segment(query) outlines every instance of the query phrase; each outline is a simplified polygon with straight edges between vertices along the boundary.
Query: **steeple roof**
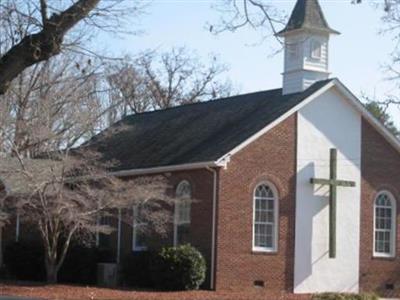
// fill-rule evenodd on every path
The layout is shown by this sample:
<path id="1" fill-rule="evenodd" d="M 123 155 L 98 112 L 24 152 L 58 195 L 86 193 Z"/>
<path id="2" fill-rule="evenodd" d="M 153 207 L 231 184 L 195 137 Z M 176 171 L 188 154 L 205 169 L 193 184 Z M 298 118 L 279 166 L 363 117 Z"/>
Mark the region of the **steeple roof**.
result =
<path id="1" fill-rule="evenodd" d="M 300 29 L 307 29 L 316 30 L 333 34 L 339 34 L 339 32 L 330 28 L 325 18 L 318 0 L 297 0 L 296 4 L 286 27 L 277 34 L 282 36 L 288 32 Z"/>

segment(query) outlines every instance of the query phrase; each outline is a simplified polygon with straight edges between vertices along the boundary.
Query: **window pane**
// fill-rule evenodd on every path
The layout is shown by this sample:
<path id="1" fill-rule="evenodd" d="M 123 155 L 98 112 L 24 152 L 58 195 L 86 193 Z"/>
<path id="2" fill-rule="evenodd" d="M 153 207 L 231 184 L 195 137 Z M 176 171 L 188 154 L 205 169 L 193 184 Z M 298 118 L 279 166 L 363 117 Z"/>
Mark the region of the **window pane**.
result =
<path id="1" fill-rule="evenodd" d="M 183 181 L 179 183 L 176 190 L 176 196 L 179 198 L 191 198 L 191 187 L 189 182 L 187 181 Z"/>
<path id="2" fill-rule="evenodd" d="M 271 212 L 268 212 L 267 220 L 266 221 L 270 223 L 273 223 L 274 221 L 274 212 L 270 211 Z"/>
<path id="3" fill-rule="evenodd" d="M 175 205 L 175 222 L 174 226 L 176 226 L 174 232 L 177 236 L 174 236 L 174 242 L 178 245 L 189 241 L 189 234 L 191 218 L 191 199 L 192 189 L 190 184 L 188 181 L 184 180 L 177 185 L 176 192 L 177 201 Z"/>
<path id="4" fill-rule="evenodd" d="M 144 228 L 144 226 L 140 226 L 136 228 L 136 235 L 135 248 L 140 249 L 142 249 L 146 247 L 147 245 L 146 240 L 146 236 Z"/>
<path id="5" fill-rule="evenodd" d="M 254 246 L 257 247 L 269 249 L 274 249 L 275 222 L 275 203 L 276 199 L 273 190 L 269 186 L 265 185 L 261 185 L 256 188 L 254 196 L 255 196 L 254 201 L 254 222 L 253 227 L 254 233 Z"/>
<path id="6" fill-rule="evenodd" d="M 392 245 L 394 242 L 393 237 L 392 239 L 393 234 L 392 230 L 394 230 L 393 225 L 393 211 L 394 209 L 390 195 L 386 193 L 380 193 L 376 199 L 375 202 L 375 245 L 374 245 L 376 253 L 391 254 Z"/>
<path id="7" fill-rule="evenodd" d="M 273 210 L 274 208 L 274 200 L 269 200 L 268 202 L 267 209 L 269 210 Z"/>
<path id="8" fill-rule="evenodd" d="M 147 245 L 147 233 L 146 228 L 147 226 L 145 206 L 143 205 L 138 205 L 134 207 L 134 224 L 133 233 L 134 243 L 133 248 L 134 246 L 134 251 L 146 249 Z"/>
<path id="9" fill-rule="evenodd" d="M 264 199 L 260 200 L 259 201 L 261 202 L 260 209 L 265 210 L 267 209 L 267 201 Z"/>
<path id="10" fill-rule="evenodd" d="M 266 235 L 265 237 L 265 235 L 260 235 L 259 241 L 260 239 L 260 241 L 258 246 L 261 247 L 267 247 Z"/>
<path id="11" fill-rule="evenodd" d="M 184 244 L 190 242 L 189 238 L 190 236 L 190 225 L 188 224 L 181 224 L 183 225 L 178 225 L 177 232 L 177 243 L 180 244 Z"/>
<path id="12" fill-rule="evenodd" d="M 267 211 L 262 211 L 261 213 L 261 217 L 260 221 L 265 223 L 266 222 L 268 221 L 268 215 Z"/>
<path id="13" fill-rule="evenodd" d="M 273 226 L 271 225 L 267 225 L 266 230 L 266 234 L 272 236 L 273 232 Z"/>
<path id="14" fill-rule="evenodd" d="M 272 235 L 268 235 L 267 237 L 266 235 L 266 247 L 272 248 L 273 244 Z"/>

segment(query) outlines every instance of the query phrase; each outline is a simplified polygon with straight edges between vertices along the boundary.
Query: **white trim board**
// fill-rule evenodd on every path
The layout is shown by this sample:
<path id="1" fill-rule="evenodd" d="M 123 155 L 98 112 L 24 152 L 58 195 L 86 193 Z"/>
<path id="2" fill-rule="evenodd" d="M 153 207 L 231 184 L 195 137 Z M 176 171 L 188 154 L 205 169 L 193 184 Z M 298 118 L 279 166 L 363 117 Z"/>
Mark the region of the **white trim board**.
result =
<path id="1" fill-rule="evenodd" d="M 156 167 L 147 168 L 133 169 L 124 170 L 112 172 L 110 174 L 118 177 L 133 176 L 162 173 L 177 171 L 192 170 L 199 169 L 203 169 L 215 167 L 221 167 L 225 165 L 221 162 L 221 163 L 211 161 L 209 162 L 203 162 L 175 165 Z"/>

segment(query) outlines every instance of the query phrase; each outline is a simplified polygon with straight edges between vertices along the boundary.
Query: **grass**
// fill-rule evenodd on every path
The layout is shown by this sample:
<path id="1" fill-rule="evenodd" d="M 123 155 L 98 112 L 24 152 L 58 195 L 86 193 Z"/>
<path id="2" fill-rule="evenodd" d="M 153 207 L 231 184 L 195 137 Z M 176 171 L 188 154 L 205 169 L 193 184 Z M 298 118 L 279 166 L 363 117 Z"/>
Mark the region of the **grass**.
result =
<path id="1" fill-rule="evenodd" d="M 348 294 L 328 293 L 324 293 L 320 294 L 317 294 L 312 297 L 312 300 L 378 300 L 379 298 L 374 294 L 369 294 L 365 293 L 361 294 Z"/>

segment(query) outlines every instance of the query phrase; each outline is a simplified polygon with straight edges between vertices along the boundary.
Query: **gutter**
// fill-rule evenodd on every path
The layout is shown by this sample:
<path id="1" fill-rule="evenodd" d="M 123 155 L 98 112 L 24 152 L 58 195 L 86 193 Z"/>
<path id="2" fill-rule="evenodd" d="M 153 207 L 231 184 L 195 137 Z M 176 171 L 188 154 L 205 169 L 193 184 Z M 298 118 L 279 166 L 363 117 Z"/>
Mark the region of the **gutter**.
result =
<path id="1" fill-rule="evenodd" d="M 144 168 L 125 170 L 117 171 L 109 173 L 114 176 L 120 177 L 131 176 L 143 175 L 152 174 L 162 173 L 176 171 L 180 171 L 200 169 L 217 167 L 221 167 L 225 166 L 225 162 L 217 161 L 218 162 L 212 161 L 207 162 L 201 162 L 184 164 L 165 166 L 158 167 Z"/>

